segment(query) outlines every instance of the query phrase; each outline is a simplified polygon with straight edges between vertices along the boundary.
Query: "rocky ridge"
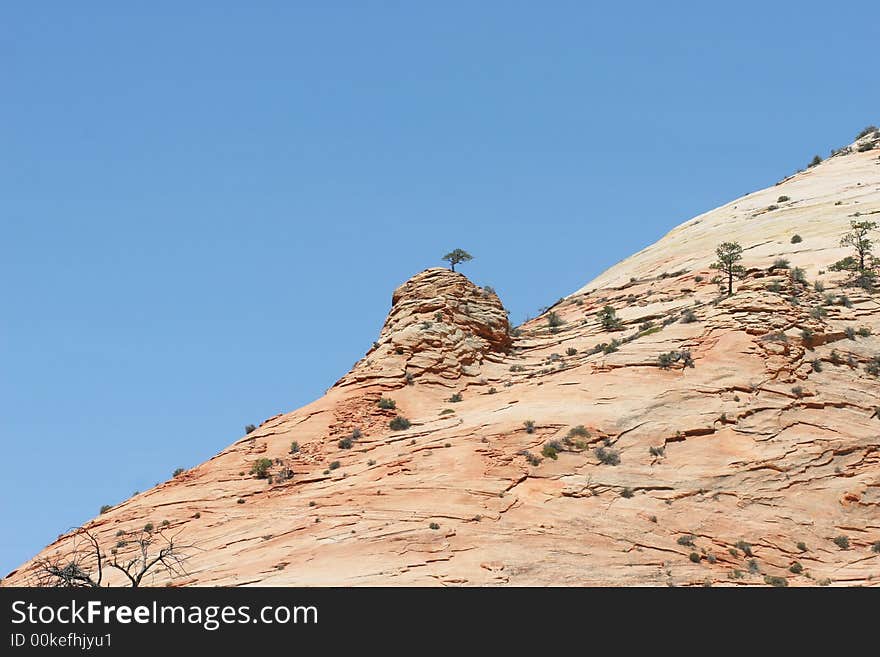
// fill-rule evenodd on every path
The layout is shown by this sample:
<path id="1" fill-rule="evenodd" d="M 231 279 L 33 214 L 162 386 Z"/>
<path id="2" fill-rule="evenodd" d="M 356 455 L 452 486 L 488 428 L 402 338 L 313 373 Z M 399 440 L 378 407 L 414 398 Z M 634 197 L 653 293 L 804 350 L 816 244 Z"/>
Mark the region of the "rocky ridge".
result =
<path id="1" fill-rule="evenodd" d="M 737 585 L 876 585 L 880 580 L 880 365 L 880 308 L 877 295 L 844 285 L 843 276 L 827 267 L 848 253 L 839 241 L 852 219 L 880 216 L 880 159 L 864 145 L 880 141 L 871 133 L 817 166 L 692 219 L 513 331 L 497 296 L 444 269 L 428 269 L 395 290 L 388 319 L 371 351 L 321 399 L 290 413 L 271 418 L 208 461 L 114 507 L 87 524 L 107 547 L 151 521 L 197 545 L 181 575 L 156 572 L 145 585 Z M 710 264 L 721 240 L 742 243 L 746 272 L 732 297 L 721 294 Z M 10 574 L 3 584 L 30 584 L 38 574 L 33 560 Z M 66 533 L 41 553 L 41 557 L 70 554 L 74 536 Z M 248 472 L 263 458 L 272 461 L 264 479 Z M 608 305 L 616 311 L 604 325 L 599 314 Z M 389 425 L 399 415 L 409 426 Z"/>

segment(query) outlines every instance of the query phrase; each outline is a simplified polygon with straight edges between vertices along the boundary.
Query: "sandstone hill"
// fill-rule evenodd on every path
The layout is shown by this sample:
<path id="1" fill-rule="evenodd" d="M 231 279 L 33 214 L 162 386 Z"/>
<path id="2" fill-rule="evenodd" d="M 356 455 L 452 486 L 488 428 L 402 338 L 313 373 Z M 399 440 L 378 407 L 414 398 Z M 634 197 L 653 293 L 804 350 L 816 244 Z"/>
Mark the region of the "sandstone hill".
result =
<path id="1" fill-rule="evenodd" d="M 282 585 L 873 585 L 880 582 L 880 296 L 844 284 L 845 275 L 828 267 L 851 252 L 839 243 L 853 218 L 880 219 L 880 150 L 880 133 L 871 133 L 820 164 L 688 221 L 515 330 L 510 327 L 500 298 L 443 268 L 421 272 L 396 289 L 382 334 L 365 357 L 321 398 L 297 411 L 273 417 L 208 461 L 114 507 L 86 524 L 105 550 L 132 551 L 125 539 L 150 523 L 193 544 L 183 573 L 151 572 L 143 585 L 205 586 Z M 742 244 L 744 273 L 731 297 L 719 293 L 714 248 L 725 240 Z M 5 585 L 34 584 L 39 573 L 33 560 L 6 577 Z M 76 537 L 69 532 L 45 549 L 39 558 L 66 558 Z M 617 311 L 602 324 L 599 313 L 607 305 Z M 120 573 L 110 572 L 104 581 L 124 585 Z"/>

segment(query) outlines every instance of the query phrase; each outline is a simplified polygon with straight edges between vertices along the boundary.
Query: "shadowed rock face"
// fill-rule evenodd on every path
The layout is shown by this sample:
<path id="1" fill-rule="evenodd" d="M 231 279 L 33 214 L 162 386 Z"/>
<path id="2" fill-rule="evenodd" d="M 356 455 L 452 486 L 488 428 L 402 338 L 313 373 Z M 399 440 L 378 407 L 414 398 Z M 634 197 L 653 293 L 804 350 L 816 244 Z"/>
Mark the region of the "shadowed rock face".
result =
<path id="1" fill-rule="evenodd" d="M 847 254 L 839 240 L 852 218 L 880 216 L 880 163 L 875 152 L 859 152 L 856 143 L 850 152 L 686 222 L 653 245 L 615 266 L 551 309 L 564 322 L 553 329 L 546 314 L 525 324 L 512 339 L 500 299 L 470 284 L 463 275 L 440 269 L 425 270 L 397 289 L 378 343 L 326 396 L 300 409 L 268 420 L 210 460 L 115 507 L 87 524 L 111 548 L 123 534 L 163 520 L 188 543 L 197 544 L 183 577 L 160 573 L 143 583 L 155 585 L 569 585 L 766 585 L 765 577 L 784 577 L 790 585 L 877 585 L 880 576 L 880 464 L 880 384 L 874 359 L 880 354 L 878 297 L 848 286 L 827 266 Z M 710 266 L 717 243 L 741 242 L 747 271 L 732 297 L 721 296 Z M 606 331 L 596 314 L 606 305 L 615 307 L 621 325 Z M 69 555 L 74 540 L 65 534 L 39 555 Z M 7 578 L 12 585 L 34 581 L 33 561 Z M 268 480 L 246 474 L 259 458 L 272 459 Z M 772 263 L 779 257 L 804 270 L 806 284 Z M 410 428 L 394 431 L 388 424 L 398 414 L 410 420 Z M 380 397 L 394 400 L 394 409 L 378 407 Z"/>

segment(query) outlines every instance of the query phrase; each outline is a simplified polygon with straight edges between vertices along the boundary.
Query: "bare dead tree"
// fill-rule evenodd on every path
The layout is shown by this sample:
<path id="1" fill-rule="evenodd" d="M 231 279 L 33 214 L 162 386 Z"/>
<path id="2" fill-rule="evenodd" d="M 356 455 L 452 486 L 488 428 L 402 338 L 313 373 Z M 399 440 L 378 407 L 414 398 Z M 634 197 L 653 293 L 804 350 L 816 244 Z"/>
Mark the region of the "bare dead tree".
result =
<path id="1" fill-rule="evenodd" d="M 96 588 L 104 586 L 103 580 L 107 567 L 122 572 L 132 587 L 138 587 L 148 573 L 166 572 L 173 577 L 187 574 L 184 565 L 188 557 L 187 551 L 194 546 L 180 543 L 177 539 L 180 534 L 168 535 L 161 530 L 155 531 L 145 528 L 126 540 L 120 540 L 108 555 L 102 550 L 95 532 L 80 527 L 74 534 L 72 548 L 68 553 L 38 560 L 35 565 L 36 585 L 43 587 L 82 588 Z"/>

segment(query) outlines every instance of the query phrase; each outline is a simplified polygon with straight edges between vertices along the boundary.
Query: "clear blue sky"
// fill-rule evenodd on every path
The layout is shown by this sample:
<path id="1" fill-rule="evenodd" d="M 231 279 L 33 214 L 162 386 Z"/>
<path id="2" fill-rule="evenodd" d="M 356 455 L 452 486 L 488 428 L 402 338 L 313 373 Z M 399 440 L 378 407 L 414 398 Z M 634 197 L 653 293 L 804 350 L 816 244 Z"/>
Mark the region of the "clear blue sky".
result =
<path id="1" fill-rule="evenodd" d="M 0 572 L 6 573 L 66 529 L 95 515 L 102 504 L 117 502 L 213 455 L 241 435 L 243 426 L 314 400 L 361 356 L 380 330 L 394 287 L 456 246 L 477 257 L 461 269 L 479 283 L 495 286 L 517 323 L 694 215 L 775 181 L 850 140 L 867 123 L 879 121 L 877 3 L 743 2 L 715 3 L 445 2 L 45 2 L 5 2 L 0 9 L 0 432 L 4 464 L 0 487 Z"/>

